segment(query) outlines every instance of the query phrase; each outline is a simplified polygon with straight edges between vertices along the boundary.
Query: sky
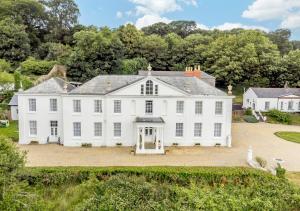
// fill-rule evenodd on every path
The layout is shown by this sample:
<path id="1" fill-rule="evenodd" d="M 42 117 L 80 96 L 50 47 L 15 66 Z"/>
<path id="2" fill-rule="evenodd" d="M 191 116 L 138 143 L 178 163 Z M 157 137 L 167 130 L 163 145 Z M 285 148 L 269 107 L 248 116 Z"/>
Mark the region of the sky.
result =
<path id="1" fill-rule="evenodd" d="M 127 23 L 133 24 L 138 28 L 150 25 L 157 22 L 163 22 L 168 23 L 174 20 L 192 20 L 196 22 L 199 28 L 206 29 L 214 29 L 227 30 L 235 28 L 256 29 L 260 29 L 268 32 L 273 31 L 279 28 L 289 28 L 292 32 L 291 40 L 300 40 L 300 0 L 75 0 L 79 7 L 81 14 L 79 18 L 79 22 L 84 25 L 107 26 L 115 28 Z"/>

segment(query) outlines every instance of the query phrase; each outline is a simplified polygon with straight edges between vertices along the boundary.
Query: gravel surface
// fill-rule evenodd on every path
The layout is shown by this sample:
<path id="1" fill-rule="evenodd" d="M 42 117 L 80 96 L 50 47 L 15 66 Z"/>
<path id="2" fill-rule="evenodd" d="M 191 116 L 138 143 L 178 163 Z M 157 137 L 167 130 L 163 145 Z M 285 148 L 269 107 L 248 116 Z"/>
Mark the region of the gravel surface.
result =
<path id="1" fill-rule="evenodd" d="M 82 148 L 78 147 L 64 147 L 53 144 L 45 145 L 18 145 L 21 150 L 27 150 L 27 166 L 246 166 L 246 160 L 248 147 L 252 146 L 253 152 L 253 156 L 259 156 L 267 160 L 269 165 L 275 165 L 274 158 L 280 158 L 284 160 L 283 166 L 290 171 L 300 171 L 300 144 L 289 142 L 281 139 L 275 136 L 273 132 L 282 131 L 296 131 L 300 132 L 300 126 L 292 126 L 275 124 L 261 123 L 233 123 L 233 137 L 232 148 L 220 147 L 171 147 L 166 155 L 134 155 L 130 153 L 132 148 L 124 147 L 119 148 L 115 147 L 112 148 L 106 147 Z"/>

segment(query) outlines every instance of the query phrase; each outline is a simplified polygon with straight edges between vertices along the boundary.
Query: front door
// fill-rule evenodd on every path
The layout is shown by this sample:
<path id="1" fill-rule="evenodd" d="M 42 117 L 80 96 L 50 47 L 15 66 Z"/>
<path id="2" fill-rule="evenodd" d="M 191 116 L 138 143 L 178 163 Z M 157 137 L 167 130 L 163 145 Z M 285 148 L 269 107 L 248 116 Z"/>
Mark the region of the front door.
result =
<path id="1" fill-rule="evenodd" d="M 147 143 L 151 142 L 149 143 L 153 142 L 153 128 L 151 127 L 146 127 L 145 130 L 145 142 L 149 142 Z"/>
<path id="2" fill-rule="evenodd" d="M 58 142 L 58 121 L 50 121 L 50 138 L 49 142 Z"/>

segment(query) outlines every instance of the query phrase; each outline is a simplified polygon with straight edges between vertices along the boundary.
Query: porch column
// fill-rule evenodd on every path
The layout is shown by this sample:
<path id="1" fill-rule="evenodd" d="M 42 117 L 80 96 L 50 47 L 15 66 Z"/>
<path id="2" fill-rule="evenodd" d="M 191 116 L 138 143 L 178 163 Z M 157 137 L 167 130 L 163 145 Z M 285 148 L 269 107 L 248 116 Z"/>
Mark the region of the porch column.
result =
<path id="1" fill-rule="evenodd" d="M 140 140 L 139 142 L 140 138 L 140 127 L 137 127 L 137 139 L 136 146 L 136 150 L 139 150 L 140 148 Z"/>
<path id="2" fill-rule="evenodd" d="M 145 127 L 143 127 L 142 130 L 142 146 L 141 150 L 144 151 L 145 145 Z"/>
<path id="3" fill-rule="evenodd" d="M 155 134 L 154 132 L 155 138 L 155 149 L 158 150 L 158 144 L 159 136 L 158 138 L 159 132 L 159 128 L 157 127 L 155 127 Z"/>
<path id="4" fill-rule="evenodd" d="M 161 143 L 160 142 L 161 146 L 161 149 L 164 149 L 164 132 L 163 134 L 164 130 L 163 129 L 165 128 L 161 127 L 160 129 L 160 133 Z"/>

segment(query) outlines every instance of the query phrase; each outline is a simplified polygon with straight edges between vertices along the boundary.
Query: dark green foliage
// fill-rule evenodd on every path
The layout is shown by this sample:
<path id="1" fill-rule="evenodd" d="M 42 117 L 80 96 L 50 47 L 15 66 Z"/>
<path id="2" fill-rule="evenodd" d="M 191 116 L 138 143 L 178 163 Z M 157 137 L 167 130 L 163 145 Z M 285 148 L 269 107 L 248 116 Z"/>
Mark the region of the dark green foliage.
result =
<path id="1" fill-rule="evenodd" d="M 286 171 L 278 162 L 276 169 L 275 168 L 276 172 L 276 176 L 280 178 L 285 178 L 285 175 Z"/>
<path id="2" fill-rule="evenodd" d="M 146 70 L 147 68 L 148 63 L 146 59 L 142 58 L 135 58 L 133 59 L 126 59 L 122 60 L 119 69 L 119 73 L 122 74 L 137 74 L 138 70 Z"/>
<path id="3" fill-rule="evenodd" d="M 23 74 L 44 75 L 48 73 L 57 62 L 55 61 L 37 60 L 33 58 L 28 58 L 27 60 L 21 63 L 21 70 Z"/>
<path id="4" fill-rule="evenodd" d="M 11 64 L 5 60 L 4 59 L 0 59 L 0 72 L 4 71 L 7 72 L 11 71 Z"/>
<path id="5" fill-rule="evenodd" d="M 247 108 L 245 111 L 245 115 L 249 116 L 252 115 L 252 109 L 251 108 Z"/>
<path id="6" fill-rule="evenodd" d="M 291 122 L 291 115 L 285 112 L 282 112 L 276 109 L 271 109 L 273 110 L 268 110 L 270 111 L 266 113 L 268 117 L 270 117 L 274 119 L 275 121 L 286 124 L 290 124 Z"/>
<path id="7" fill-rule="evenodd" d="M 243 116 L 244 121 L 245 121 L 249 123 L 256 123 L 259 121 L 252 115 L 247 115 Z"/>
<path id="8" fill-rule="evenodd" d="M 14 74 L 14 88 L 17 92 L 21 87 L 21 75 L 19 71 L 15 71 Z"/>

